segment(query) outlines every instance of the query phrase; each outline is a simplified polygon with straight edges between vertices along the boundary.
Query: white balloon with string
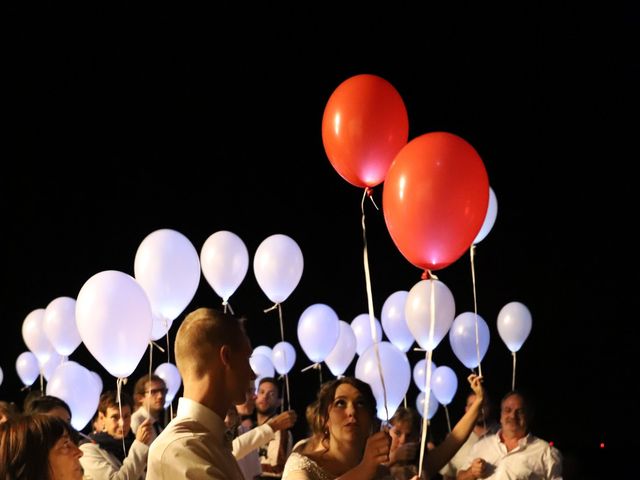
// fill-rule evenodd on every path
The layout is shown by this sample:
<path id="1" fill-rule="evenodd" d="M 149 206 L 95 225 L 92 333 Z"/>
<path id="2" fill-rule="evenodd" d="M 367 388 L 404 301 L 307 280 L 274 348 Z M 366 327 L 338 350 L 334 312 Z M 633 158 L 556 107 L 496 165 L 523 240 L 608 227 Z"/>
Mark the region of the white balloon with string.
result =
<path id="1" fill-rule="evenodd" d="M 162 378 L 165 383 L 167 390 L 165 398 L 165 407 L 171 404 L 182 384 L 182 380 L 179 371 L 174 363 L 166 362 L 157 366 L 153 372 L 161 378 Z"/>
<path id="2" fill-rule="evenodd" d="M 405 306 L 405 314 L 409 329 L 421 348 L 427 351 L 433 351 L 447 333 L 454 319 L 455 313 L 455 303 L 453 295 L 447 286 L 442 281 L 430 279 L 420 281 L 413 286 L 409 292 Z"/>
<path id="3" fill-rule="evenodd" d="M 286 342 L 280 342 L 275 345 L 272 350 L 272 361 L 275 369 L 279 374 L 284 375 L 288 374 L 295 364 L 296 356 L 295 348 L 289 343 L 285 341 Z"/>
<path id="4" fill-rule="evenodd" d="M 302 313 L 298 321 L 297 332 L 298 339 L 301 346 L 307 357 L 313 362 L 317 364 L 325 360 L 337 343 L 340 332 L 339 319 L 335 311 L 329 305 L 318 303 L 309 306 Z"/>
<path id="5" fill-rule="evenodd" d="M 76 326 L 75 315 L 76 300 L 69 297 L 62 296 L 51 301 L 46 307 L 43 319 L 43 326 L 44 332 L 54 348 L 59 355 L 68 356 L 75 351 L 82 341 Z"/>
<path id="6" fill-rule="evenodd" d="M 16 371 L 24 386 L 27 387 L 33 384 L 40 374 L 38 361 L 35 355 L 30 351 L 26 351 L 17 356 L 16 363 Z"/>
<path id="7" fill-rule="evenodd" d="M 261 354 L 273 361 L 272 354 L 273 353 L 272 348 L 269 347 L 265 345 L 259 345 L 254 348 L 252 354 Z"/>
<path id="8" fill-rule="evenodd" d="M 260 378 L 265 377 L 274 377 L 275 373 L 274 364 L 273 366 L 272 360 L 261 354 L 253 354 L 249 359 L 250 365 L 256 376 Z"/>
<path id="9" fill-rule="evenodd" d="M 426 382 L 427 374 L 426 365 L 427 363 L 425 359 L 420 359 L 415 365 L 413 369 L 413 379 L 415 384 L 418 388 L 422 392 L 426 391 Z M 437 367 L 435 363 L 431 362 L 431 380 L 433 383 L 433 374 Z"/>
<path id="10" fill-rule="evenodd" d="M 408 327 L 405 315 L 405 307 L 408 291 L 396 291 L 387 298 L 383 305 L 381 313 L 381 321 L 384 332 L 391 342 L 402 351 L 406 353 L 411 347 L 415 340 Z"/>
<path id="11" fill-rule="evenodd" d="M 43 364 L 47 362 L 49 358 L 56 350 L 46 335 L 44 327 L 44 322 L 45 308 L 39 308 L 30 312 L 23 321 L 22 326 L 22 336 L 25 343 L 28 348 L 36 357 L 39 364 Z"/>
<path id="12" fill-rule="evenodd" d="M 390 419 L 404 399 L 409 387 L 411 378 L 411 369 L 406 354 L 389 342 L 385 341 L 371 345 L 358 359 L 355 370 L 355 376 L 371 386 L 376 401 L 378 418 L 385 420 Z"/>
<path id="13" fill-rule="evenodd" d="M 452 350 L 456 356 L 466 368 L 472 369 L 477 368 L 488 350 L 490 339 L 489 327 L 483 318 L 473 312 L 464 312 L 457 316 L 454 321 L 449 332 L 449 339 Z"/>
<path id="14" fill-rule="evenodd" d="M 249 262 L 249 254 L 246 245 L 238 235 L 229 231 L 221 230 L 210 235 L 204 243 L 200 253 L 200 261 L 203 274 L 207 282 L 222 299 L 224 305 L 226 306 L 231 295 L 233 295 L 244 279 L 248 270 Z"/>

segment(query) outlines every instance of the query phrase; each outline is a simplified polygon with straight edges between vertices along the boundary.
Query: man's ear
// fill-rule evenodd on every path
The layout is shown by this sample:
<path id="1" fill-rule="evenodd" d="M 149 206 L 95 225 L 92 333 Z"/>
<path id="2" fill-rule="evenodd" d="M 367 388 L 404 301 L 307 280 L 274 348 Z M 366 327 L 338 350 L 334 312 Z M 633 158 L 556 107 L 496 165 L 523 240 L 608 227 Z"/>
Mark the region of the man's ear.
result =
<path id="1" fill-rule="evenodd" d="M 228 345 L 223 345 L 220 349 L 219 354 L 222 365 L 226 367 L 230 366 L 231 360 L 231 353 L 230 349 Z"/>

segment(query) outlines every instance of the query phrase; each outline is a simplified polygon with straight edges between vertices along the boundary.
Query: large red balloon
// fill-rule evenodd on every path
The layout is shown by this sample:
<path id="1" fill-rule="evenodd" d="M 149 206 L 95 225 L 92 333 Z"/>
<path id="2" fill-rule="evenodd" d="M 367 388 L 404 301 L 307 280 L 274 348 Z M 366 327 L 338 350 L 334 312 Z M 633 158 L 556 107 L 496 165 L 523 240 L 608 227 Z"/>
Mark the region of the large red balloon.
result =
<path id="1" fill-rule="evenodd" d="M 408 141 L 408 116 L 403 100 L 395 88 L 383 78 L 369 74 L 361 74 L 350 78 L 341 83 L 331 95 L 325 108 L 322 123 L 322 138 L 326 154 L 336 171 L 348 182 L 358 187 L 373 187 L 383 182 L 394 157 Z"/>
<path id="2" fill-rule="evenodd" d="M 399 250 L 411 263 L 426 270 L 442 269 L 457 260 L 471 246 L 483 223 L 488 206 L 489 196 L 489 180 L 483 161 L 474 148 L 462 138 L 446 132 L 435 132 L 422 135 L 410 141 L 397 155 L 387 174 L 383 191 L 383 212 L 388 231 Z"/>

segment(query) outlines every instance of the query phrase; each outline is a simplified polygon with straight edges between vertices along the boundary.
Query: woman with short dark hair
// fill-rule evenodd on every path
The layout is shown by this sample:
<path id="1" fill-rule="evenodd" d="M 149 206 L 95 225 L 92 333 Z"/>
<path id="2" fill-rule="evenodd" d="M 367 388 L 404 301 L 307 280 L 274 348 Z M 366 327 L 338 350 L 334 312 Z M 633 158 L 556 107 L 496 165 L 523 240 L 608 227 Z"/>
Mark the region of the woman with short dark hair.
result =
<path id="1" fill-rule="evenodd" d="M 83 473 L 79 458 L 83 455 L 75 441 L 77 434 L 69 424 L 58 417 L 42 414 L 20 415 L 0 425 L 0 479 L 5 480 L 82 480 Z"/>

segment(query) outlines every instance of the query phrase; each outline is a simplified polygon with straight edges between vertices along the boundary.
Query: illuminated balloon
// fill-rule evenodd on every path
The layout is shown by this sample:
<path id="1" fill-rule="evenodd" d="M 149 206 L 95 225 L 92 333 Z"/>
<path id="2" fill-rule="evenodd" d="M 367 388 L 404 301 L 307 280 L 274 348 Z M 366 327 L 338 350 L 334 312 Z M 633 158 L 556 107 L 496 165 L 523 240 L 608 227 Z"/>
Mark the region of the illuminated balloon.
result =
<path id="1" fill-rule="evenodd" d="M 297 331 L 298 340 L 302 349 L 310 360 L 316 363 L 322 362 L 331 352 L 337 343 L 340 332 L 339 320 L 335 311 L 328 305 L 317 303 L 306 308 L 301 315 L 298 322 Z"/>
<path id="2" fill-rule="evenodd" d="M 409 329 L 421 348 L 428 351 L 435 349 L 450 328 L 455 316 L 455 303 L 452 293 L 446 285 L 438 280 L 422 280 L 414 285 L 408 295 L 405 306 L 405 315 Z M 432 318 L 431 304 L 432 288 L 434 297 L 434 318 Z"/>
<path id="3" fill-rule="evenodd" d="M 372 336 L 370 318 L 369 314 L 363 313 L 354 318 L 351 323 L 351 327 L 355 335 L 357 343 L 356 348 L 357 354 L 360 355 L 375 341 Z M 375 329 L 377 342 L 382 341 L 382 328 L 379 321 L 375 318 L 374 319 Z"/>
<path id="4" fill-rule="evenodd" d="M 25 351 L 18 356 L 16 360 L 16 370 L 22 382 L 26 386 L 31 386 L 40 374 L 38 361 L 34 354 L 30 351 Z"/>
<path id="5" fill-rule="evenodd" d="M 434 416 L 438 409 L 439 405 L 438 401 L 431 391 L 428 408 L 427 415 L 427 419 L 430 420 Z M 424 406 L 426 394 L 423 390 L 418 395 L 416 399 L 416 408 L 422 417 L 424 415 Z"/>
<path id="6" fill-rule="evenodd" d="M 295 364 L 296 358 L 296 353 L 294 348 L 290 343 L 282 341 L 273 346 L 272 354 L 273 364 L 276 371 L 281 375 L 288 374 Z"/>
<path id="7" fill-rule="evenodd" d="M 48 304 L 45 310 L 43 321 L 43 326 L 44 332 L 57 353 L 64 356 L 68 356 L 75 351 L 82 341 L 78 332 L 75 319 L 75 312 L 76 300 L 72 298 L 63 296 L 55 299 Z"/>
<path id="8" fill-rule="evenodd" d="M 516 352 L 520 349 L 530 333 L 532 326 L 532 317 L 528 308 L 520 302 L 515 301 L 505 304 L 498 313 L 497 324 L 498 332 L 503 341 L 511 352 Z"/>
<path id="9" fill-rule="evenodd" d="M 381 314 L 382 326 L 386 335 L 393 344 L 405 353 L 409 350 L 415 341 L 408 327 L 405 315 L 405 307 L 408 291 L 398 291 L 391 294 L 384 303 Z"/>
<path id="10" fill-rule="evenodd" d="M 455 318 L 449 332 L 449 339 L 451 347 L 455 355 L 467 368 L 472 369 L 478 366 L 487 352 L 490 340 L 490 333 L 488 325 L 482 317 L 472 312 L 464 312 Z M 478 345 L 476 349 L 476 317 L 478 325 Z M 478 349 L 480 357 L 478 360 Z"/>
<path id="11" fill-rule="evenodd" d="M 388 231 L 396 246 L 409 262 L 425 270 L 438 270 L 450 265 L 467 251 L 479 232 L 485 218 L 489 201 L 489 186 L 487 173 L 481 158 L 473 147 L 462 138 L 447 132 L 435 132 L 422 135 L 410 141 L 397 155 L 388 171 L 383 190 L 383 212 Z"/>
<path id="12" fill-rule="evenodd" d="M 297 243 L 287 235 L 275 234 L 262 241 L 255 253 L 253 263 L 254 274 L 261 289 L 272 302 L 281 303 L 288 298 L 300 281 L 304 266 L 303 255 Z"/>
<path id="13" fill-rule="evenodd" d="M 407 142 L 409 133 L 408 116 L 404 103 L 399 93 L 387 80 L 375 75 L 361 74 L 352 77 L 342 82 L 331 95 L 325 108 L 322 121 L 322 136 L 324 148 L 328 158 L 337 172 L 350 183 L 358 187 L 373 187 L 383 182 L 388 170 L 396 155 Z"/>
<path id="14" fill-rule="evenodd" d="M 476 244 L 482 241 L 488 234 L 491 230 L 495 222 L 497 216 L 498 206 L 497 199 L 495 194 L 492 188 L 490 186 L 489 191 L 489 202 L 487 212 L 484 221 L 480 230 L 472 244 Z"/>
<path id="15" fill-rule="evenodd" d="M 212 288 L 222 299 L 226 303 L 231 295 L 236 291 L 244 279 L 248 270 L 249 260 L 248 249 L 240 237 L 231 231 L 218 231 L 209 236 L 203 245 L 200 255 L 201 266 L 204 277 Z"/>
<path id="16" fill-rule="evenodd" d="M 451 402 L 455 395 L 458 385 L 457 377 L 454 371 L 449 367 L 444 365 L 435 369 L 432 375 L 432 394 L 435 396 L 439 403 L 446 406 Z"/>
<path id="17" fill-rule="evenodd" d="M 344 374 L 344 373 L 351 363 L 356 354 L 356 350 L 357 340 L 352 328 L 347 322 L 340 320 L 339 323 L 340 327 L 340 331 L 337 343 L 331 351 L 329 355 L 324 360 L 332 373 L 337 377 Z"/>

